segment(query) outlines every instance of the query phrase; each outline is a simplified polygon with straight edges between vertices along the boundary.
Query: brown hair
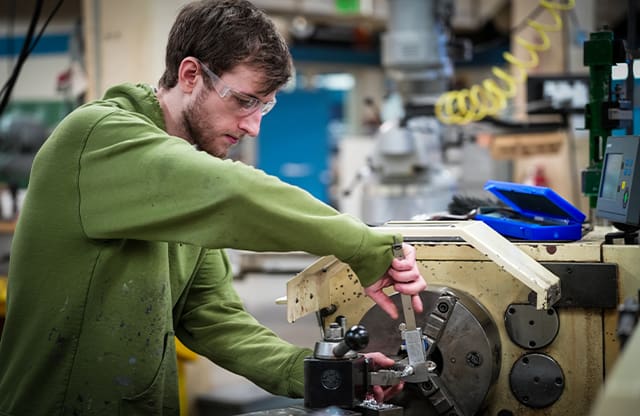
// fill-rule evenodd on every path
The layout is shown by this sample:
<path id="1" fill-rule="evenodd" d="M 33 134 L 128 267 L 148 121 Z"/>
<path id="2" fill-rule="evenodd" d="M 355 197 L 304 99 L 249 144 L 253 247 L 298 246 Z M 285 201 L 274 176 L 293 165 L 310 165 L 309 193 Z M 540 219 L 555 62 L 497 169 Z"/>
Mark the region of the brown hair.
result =
<path id="1" fill-rule="evenodd" d="M 159 82 L 160 86 L 166 88 L 173 88 L 177 83 L 179 65 L 185 57 L 192 56 L 203 62 L 215 73 L 221 76 L 239 64 L 245 64 L 256 70 L 262 71 L 264 75 L 263 89 L 258 93 L 268 94 L 282 87 L 291 78 L 292 66 L 290 52 L 284 40 L 269 17 L 247 0 L 200 0 L 188 4 L 181 9 L 170 31 L 166 50 L 165 71 Z"/>

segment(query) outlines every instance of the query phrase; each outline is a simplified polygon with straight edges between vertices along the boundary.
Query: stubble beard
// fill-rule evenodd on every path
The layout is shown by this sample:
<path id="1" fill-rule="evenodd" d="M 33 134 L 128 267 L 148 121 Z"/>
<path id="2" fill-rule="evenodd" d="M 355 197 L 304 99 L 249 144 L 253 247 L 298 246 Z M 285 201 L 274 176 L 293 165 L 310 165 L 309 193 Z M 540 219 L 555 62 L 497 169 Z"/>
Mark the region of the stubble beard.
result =
<path id="1" fill-rule="evenodd" d="M 182 125 L 183 129 L 187 135 L 187 139 L 199 150 L 205 151 L 214 157 L 225 158 L 228 153 L 226 150 L 222 151 L 214 146 L 213 148 L 205 146 L 205 141 L 203 132 L 206 130 L 202 123 L 203 117 L 201 112 L 203 107 L 202 105 L 207 98 L 207 94 L 203 89 L 196 98 L 194 103 L 190 104 L 181 114 L 182 120 Z"/>

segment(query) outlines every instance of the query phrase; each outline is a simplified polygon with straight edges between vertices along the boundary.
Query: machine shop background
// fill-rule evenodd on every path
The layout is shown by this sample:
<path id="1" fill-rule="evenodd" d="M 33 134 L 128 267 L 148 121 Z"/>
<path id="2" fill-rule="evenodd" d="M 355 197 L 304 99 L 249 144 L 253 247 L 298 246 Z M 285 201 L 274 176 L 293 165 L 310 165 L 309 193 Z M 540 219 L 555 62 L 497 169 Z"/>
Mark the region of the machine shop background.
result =
<path id="1" fill-rule="evenodd" d="M 536 53 L 538 61 L 498 115 L 467 123 L 446 123 L 434 113 L 418 114 L 408 126 L 414 133 L 414 142 L 397 141 L 405 127 L 397 121 L 424 106 L 432 108 L 441 94 L 483 83 L 496 67 L 514 75 L 520 70 L 503 59 L 505 51 L 525 60 L 529 55 L 517 39 L 540 40 L 536 32 L 526 27 L 527 20 L 550 22 L 531 0 L 251 0 L 273 18 L 290 45 L 296 73 L 290 85 L 278 95 L 278 107 L 263 120 L 260 136 L 243 142 L 230 157 L 244 161 L 303 188 L 322 200 L 375 226 L 390 220 L 423 219 L 446 211 L 455 194 L 486 199 L 485 182 L 495 180 L 550 187 L 586 215 L 595 226 L 609 227 L 608 221 L 597 218 L 589 197 L 581 191 L 581 176 L 590 163 L 590 139 L 583 110 L 589 99 L 589 67 L 585 65 L 584 46 L 591 33 L 607 28 L 618 39 L 640 39 L 640 27 L 630 25 L 632 0 L 577 0 L 573 9 L 562 12 L 562 29 L 548 33 L 550 46 Z M 3 317 L 11 236 L 26 188 L 32 157 L 59 120 L 86 100 L 97 98 L 112 84 L 128 81 L 156 84 L 163 70 L 165 40 L 172 22 L 184 0 L 44 0 L 43 16 L 55 12 L 21 71 L 7 108 L 0 116 L 0 323 Z M 619 354 L 614 329 L 618 304 L 561 309 L 560 319 L 541 317 L 526 307 L 527 293 L 513 279 L 468 248 L 417 243 L 427 281 L 436 287 L 459 284 L 462 291 L 474 298 L 463 303 L 478 320 L 499 315 L 504 356 L 499 375 L 478 414 L 497 416 L 522 415 L 582 415 L 592 407 Z M 235 284 L 249 311 L 286 340 L 312 348 L 321 335 L 314 316 L 304 316 L 289 324 L 284 299 L 290 279 L 318 259 L 305 253 L 263 254 L 230 251 L 237 277 Z M 191 352 L 179 349 L 182 414 L 199 416 L 235 414 L 289 406 L 300 402 L 273 396 Z M 562 274 L 611 274 L 598 266 L 617 264 L 620 303 L 640 280 L 640 274 L 633 260 L 635 251 L 611 248 L 601 251 L 595 239 L 568 245 L 528 245 L 523 249 L 539 262 L 571 264 Z M 0 79 L 7 80 L 13 71 L 36 1 L 0 0 Z M 522 394 L 509 383 L 508 374 L 527 353 L 560 382 L 544 393 Z M 505 310 L 522 312 L 533 321 L 548 319 L 550 323 L 529 333 L 506 334 L 518 326 Z M 640 135 L 640 56 L 631 67 L 636 88 L 632 100 L 633 135 Z M 434 53 L 402 56 L 397 43 L 412 35 L 421 46 L 426 42 Z M 482 321 L 471 329 L 471 339 L 494 342 Z M 536 95 L 537 82 L 557 81 L 551 98 Z M 356 301 L 348 313 L 359 319 L 366 315 L 365 305 Z M 571 357 L 566 346 L 585 343 L 582 357 Z M 587 392 L 589 397 L 571 413 L 568 402 Z M 473 284 L 459 282 L 473 275 Z M 347 300 L 351 292 L 334 295 Z M 336 282 L 349 278 L 339 273 Z M 546 358 L 555 355 L 561 364 Z"/>

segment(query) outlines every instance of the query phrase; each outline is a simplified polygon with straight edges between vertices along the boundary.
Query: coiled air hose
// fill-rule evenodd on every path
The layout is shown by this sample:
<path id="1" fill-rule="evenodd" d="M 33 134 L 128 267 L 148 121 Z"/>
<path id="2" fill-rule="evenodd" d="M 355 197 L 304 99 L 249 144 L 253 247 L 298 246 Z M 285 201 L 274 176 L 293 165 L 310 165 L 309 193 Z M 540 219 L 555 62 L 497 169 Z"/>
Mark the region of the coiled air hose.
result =
<path id="1" fill-rule="evenodd" d="M 519 59 L 509 52 L 503 52 L 503 59 L 514 66 L 514 71 L 513 75 L 498 67 L 493 66 L 492 71 L 494 78 L 487 78 L 480 83 L 467 88 L 446 92 L 439 97 L 435 105 L 435 114 L 440 121 L 446 124 L 466 124 L 474 121 L 478 121 L 488 116 L 494 116 L 505 108 L 508 100 L 516 95 L 518 84 L 522 84 L 526 79 L 529 70 L 536 67 L 539 62 L 538 54 L 549 49 L 552 46 L 547 32 L 555 32 L 561 30 L 563 25 L 560 11 L 567 11 L 573 9 L 576 0 L 567 0 L 566 4 L 549 0 L 540 0 L 538 8 L 545 10 L 552 16 L 554 23 L 550 25 L 541 23 L 531 19 L 527 19 L 527 25 L 537 32 L 541 43 L 535 43 L 518 36 L 514 41 L 528 51 L 528 60 Z"/>

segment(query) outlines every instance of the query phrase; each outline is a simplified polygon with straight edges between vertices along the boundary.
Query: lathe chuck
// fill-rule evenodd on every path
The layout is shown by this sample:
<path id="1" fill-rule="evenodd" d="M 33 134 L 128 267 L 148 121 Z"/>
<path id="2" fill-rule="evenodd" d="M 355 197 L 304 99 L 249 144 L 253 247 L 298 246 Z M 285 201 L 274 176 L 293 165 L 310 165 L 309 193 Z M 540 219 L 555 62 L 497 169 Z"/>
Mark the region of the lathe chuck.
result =
<path id="1" fill-rule="evenodd" d="M 419 383 L 406 383 L 403 392 L 392 401 L 405 408 L 405 416 L 421 416 L 442 415 L 453 416 L 442 404 L 442 398 L 453 403 L 464 415 L 474 415 L 479 411 L 487 395 L 496 381 L 500 370 L 501 346 L 497 326 L 484 307 L 471 296 L 461 291 L 449 288 L 433 287 L 421 294 L 424 307 L 423 313 L 416 316 L 416 324 L 424 330 L 427 326 L 430 314 L 438 306 L 438 299 L 445 291 L 454 295 L 458 298 L 453 311 L 446 323 L 442 323 L 445 327 L 430 359 L 435 362 L 438 386 L 434 386 L 430 381 Z M 376 305 L 365 313 L 360 323 L 368 329 L 371 341 L 365 351 L 378 351 L 393 358 L 402 357 L 401 345 L 402 341 L 399 326 L 403 319 L 393 320 Z M 390 297 L 401 312 L 401 299 L 399 293 Z"/>

